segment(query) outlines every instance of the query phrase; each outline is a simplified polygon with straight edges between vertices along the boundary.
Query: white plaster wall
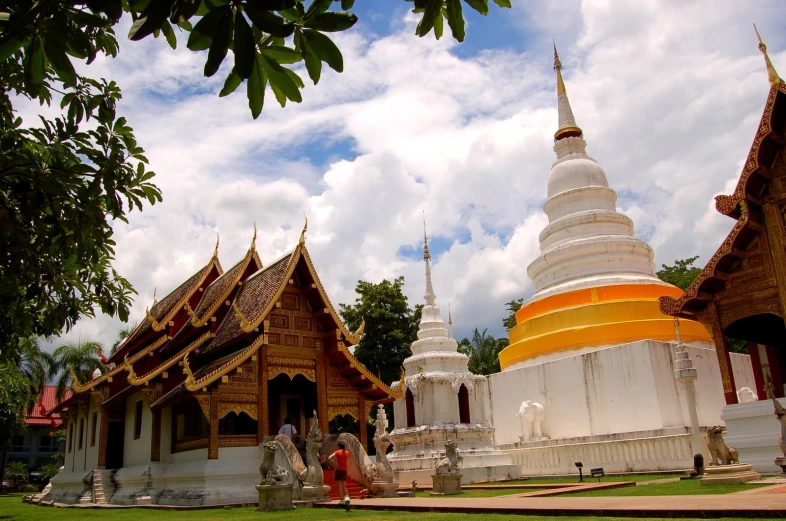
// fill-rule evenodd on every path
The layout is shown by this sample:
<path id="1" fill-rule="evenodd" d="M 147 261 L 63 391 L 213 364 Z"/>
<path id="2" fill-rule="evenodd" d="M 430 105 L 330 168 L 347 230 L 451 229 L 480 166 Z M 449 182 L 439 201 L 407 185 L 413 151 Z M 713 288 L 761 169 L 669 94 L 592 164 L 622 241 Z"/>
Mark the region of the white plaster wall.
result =
<path id="1" fill-rule="evenodd" d="M 94 404 L 91 399 L 87 418 L 85 438 L 86 458 L 85 470 L 95 470 L 98 466 L 99 448 L 100 444 L 101 432 L 102 412 L 100 404 Z M 93 413 L 97 413 L 96 420 L 95 444 L 91 446 Z"/>
<path id="2" fill-rule="evenodd" d="M 743 387 L 747 387 L 755 391 L 756 388 L 752 364 L 749 355 L 734 353 L 730 353 L 732 368 L 732 372 L 734 377 L 736 389 L 737 391 Z"/>
<path id="3" fill-rule="evenodd" d="M 66 455 L 65 464 L 66 471 L 79 472 L 94 470 L 97 466 L 98 446 L 99 432 L 96 436 L 96 443 L 95 447 L 90 448 L 90 416 L 93 411 L 97 410 L 95 406 L 81 404 L 78 409 L 78 412 L 69 415 L 69 433 L 72 422 L 74 426 L 72 446 L 72 452 Z M 84 428 L 81 434 L 81 441 L 82 445 L 81 449 L 79 448 L 80 442 L 80 422 L 84 419 Z M 99 428 L 100 426 L 100 410 L 99 412 Z"/>
<path id="4" fill-rule="evenodd" d="M 149 463 L 151 455 L 152 429 L 152 414 L 149 408 L 149 404 L 140 391 L 131 395 L 126 401 L 125 437 L 124 444 L 124 467 L 130 467 Z M 143 402 L 142 409 L 142 420 L 141 435 L 139 439 L 134 439 L 134 426 L 136 402 L 140 400 Z"/>
<path id="5" fill-rule="evenodd" d="M 472 423 L 490 423 L 490 419 L 488 411 L 488 394 L 486 382 L 485 380 L 475 381 L 473 390 L 469 392 L 470 410 L 470 419 Z M 458 402 L 458 398 L 456 395 L 456 399 Z"/>
<path id="6" fill-rule="evenodd" d="M 431 381 L 425 379 L 418 383 L 417 389 L 413 390 L 414 400 L 416 425 L 428 425 L 440 422 L 452 422 L 457 423 L 459 419 L 458 400 L 457 393 L 453 391 L 450 382 L 443 380 Z M 404 407 L 404 425 L 406 425 L 406 412 Z"/>
<path id="7" fill-rule="evenodd" d="M 516 415 L 522 400 L 542 402 L 546 410 L 546 418 L 543 424 L 543 434 L 554 439 L 653 430 L 690 425 L 685 405 L 684 388 L 675 381 L 673 363 L 674 345 L 669 343 L 644 340 L 495 374 L 489 377 L 490 410 L 498 444 L 518 443 L 521 432 L 521 421 Z M 695 386 L 700 426 L 720 425 L 722 408 L 725 404 L 716 354 L 713 348 L 692 346 L 687 348 L 698 375 Z M 749 357 L 745 355 L 733 355 L 732 360 L 735 376 L 740 375 L 738 387 L 753 380 Z"/>

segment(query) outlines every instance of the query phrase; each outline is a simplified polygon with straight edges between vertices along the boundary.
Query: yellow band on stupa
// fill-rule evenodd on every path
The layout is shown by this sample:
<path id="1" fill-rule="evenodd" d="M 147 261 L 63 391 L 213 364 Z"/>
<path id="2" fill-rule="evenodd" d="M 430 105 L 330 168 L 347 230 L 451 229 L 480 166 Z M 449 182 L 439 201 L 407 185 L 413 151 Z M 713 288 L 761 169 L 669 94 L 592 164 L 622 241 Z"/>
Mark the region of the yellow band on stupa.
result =
<path id="1" fill-rule="evenodd" d="M 683 292 L 678 288 L 655 284 L 628 284 L 582 289 L 541 299 L 522 307 L 516 314 L 518 324 L 510 330 L 510 345 L 499 354 L 502 369 L 517 363 L 543 355 L 579 348 L 617 345 L 647 339 L 669 341 L 677 340 L 672 317 L 660 313 L 658 297 L 665 295 L 679 297 Z M 712 342 L 711 337 L 699 322 L 683 320 L 681 330 L 684 342 L 704 341 Z"/>

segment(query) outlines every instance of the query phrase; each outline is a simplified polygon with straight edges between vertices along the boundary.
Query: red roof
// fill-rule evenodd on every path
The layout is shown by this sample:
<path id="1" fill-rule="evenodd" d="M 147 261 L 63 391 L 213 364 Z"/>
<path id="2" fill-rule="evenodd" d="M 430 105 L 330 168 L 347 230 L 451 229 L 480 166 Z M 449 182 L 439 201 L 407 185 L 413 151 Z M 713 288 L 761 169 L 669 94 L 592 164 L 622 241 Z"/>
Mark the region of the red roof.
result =
<path id="1" fill-rule="evenodd" d="M 59 412 L 47 417 L 47 412 L 53 409 L 58 403 L 55 398 L 57 387 L 53 385 L 47 385 L 39 397 L 38 401 L 31 411 L 27 413 L 25 421 L 27 425 L 45 426 L 58 427 L 62 422 Z M 63 398 L 63 402 L 71 396 L 71 391 L 67 390 Z"/>

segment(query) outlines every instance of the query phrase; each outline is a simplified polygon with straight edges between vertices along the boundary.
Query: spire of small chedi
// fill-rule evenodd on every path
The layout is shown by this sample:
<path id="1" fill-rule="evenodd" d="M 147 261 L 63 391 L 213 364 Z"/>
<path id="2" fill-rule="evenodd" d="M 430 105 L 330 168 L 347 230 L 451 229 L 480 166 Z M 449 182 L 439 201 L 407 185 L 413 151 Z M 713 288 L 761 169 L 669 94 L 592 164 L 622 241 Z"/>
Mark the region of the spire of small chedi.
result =
<path id="1" fill-rule="evenodd" d="M 582 137 L 582 130 L 577 126 L 567 95 L 561 72 L 562 67 L 555 44 L 554 45 L 554 70 L 556 71 L 557 81 L 558 113 L 558 129 L 555 134 L 555 142 L 564 138 L 571 137 Z"/>
<path id="2" fill-rule="evenodd" d="M 429 251 L 426 230 L 425 211 L 423 215 L 424 227 L 424 259 L 426 266 L 426 291 L 424 297 L 428 305 L 434 305 L 437 296 L 434 293 L 431 277 L 430 260 L 431 256 Z"/>

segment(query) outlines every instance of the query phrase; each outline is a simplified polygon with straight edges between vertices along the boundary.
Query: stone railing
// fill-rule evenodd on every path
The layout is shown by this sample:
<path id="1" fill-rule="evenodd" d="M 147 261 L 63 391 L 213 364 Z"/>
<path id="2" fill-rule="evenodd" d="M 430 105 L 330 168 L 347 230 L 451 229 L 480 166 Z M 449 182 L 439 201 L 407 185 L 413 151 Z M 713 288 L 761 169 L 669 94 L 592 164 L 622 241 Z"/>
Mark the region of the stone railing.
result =
<path id="1" fill-rule="evenodd" d="M 600 440 L 583 443 L 560 443 L 560 440 L 550 440 L 529 446 L 525 444 L 505 449 L 513 458 L 514 463 L 521 465 L 524 475 L 546 475 L 577 474 L 575 462 L 582 462 L 585 469 L 602 466 L 606 472 L 632 472 L 682 470 L 692 468 L 693 458 L 689 434 L 674 435 L 604 441 Z"/>

